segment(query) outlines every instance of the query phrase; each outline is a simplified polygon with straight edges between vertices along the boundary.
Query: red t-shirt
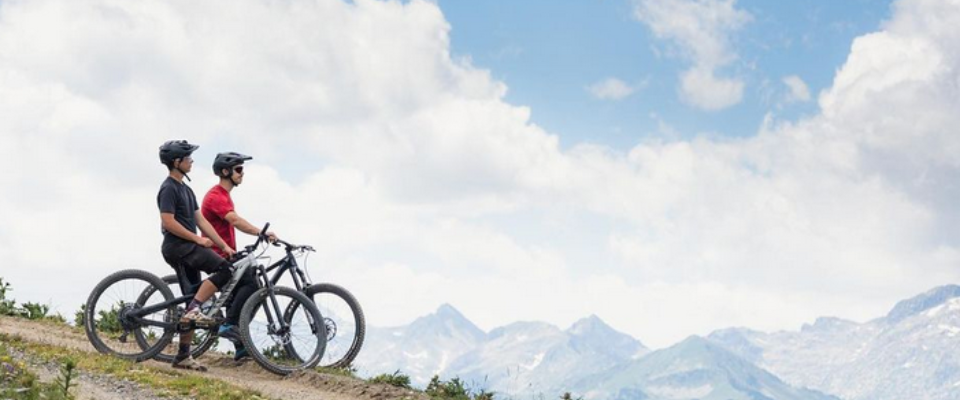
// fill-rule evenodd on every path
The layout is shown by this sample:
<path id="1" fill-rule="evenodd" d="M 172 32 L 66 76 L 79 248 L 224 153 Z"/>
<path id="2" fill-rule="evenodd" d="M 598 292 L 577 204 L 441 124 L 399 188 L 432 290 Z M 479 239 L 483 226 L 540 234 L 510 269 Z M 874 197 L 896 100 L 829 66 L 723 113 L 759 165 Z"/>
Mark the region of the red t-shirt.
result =
<path id="1" fill-rule="evenodd" d="M 236 243 L 235 228 L 224 218 L 228 213 L 234 210 L 234 204 L 228 191 L 218 184 L 211 188 L 205 195 L 202 202 L 201 211 L 203 216 L 212 226 L 218 234 L 231 248 L 236 249 Z M 211 248 L 222 257 L 226 256 L 218 246 L 215 245 Z"/>

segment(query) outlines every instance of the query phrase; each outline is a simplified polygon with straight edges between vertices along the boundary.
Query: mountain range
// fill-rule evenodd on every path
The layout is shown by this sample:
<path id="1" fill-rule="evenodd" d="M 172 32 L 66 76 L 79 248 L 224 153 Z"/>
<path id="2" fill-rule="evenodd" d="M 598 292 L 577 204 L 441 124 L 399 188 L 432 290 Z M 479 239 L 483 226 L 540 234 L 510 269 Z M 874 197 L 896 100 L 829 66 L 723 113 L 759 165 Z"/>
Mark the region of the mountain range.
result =
<path id="1" fill-rule="evenodd" d="M 846 400 L 960 399 L 960 293 L 960 287 L 952 285 L 937 288 L 898 303 L 886 316 L 862 323 L 833 318 L 819 318 L 811 325 L 804 325 L 799 332 L 764 333 L 741 328 L 727 329 L 712 333 L 708 339 L 760 367 L 768 370 L 790 384 L 812 388 L 836 395 Z"/>
<path id="2" fill-rule="evenodd" d="M 518 322 L 484 332 L 448 303 L 406 326 L 387 328 L 369 327 L 364 347 L 354 364 L 361 374 L 372 375 L 399 371 L 411 377 L 414 384 L 423 388 L 435 374 L 446 380 L 457 376 L 471 388 L 497 392 L 499 398 L 557 398 L 566 391 L 585 399 L 814 400 L 960 399 L 960 312 L 960 287 L 951 285 L 937 288 L 899 303 L 885 316 L 862 324 L 825 316 L 797 330 L 766 333 L 743 328 L 720 329 L 705 337 L 693 336 L 668 348 L 652 351 L 637 340 L 612 328 L 595 315 L 583 318 L 565 330 L 543 322 Z"/>

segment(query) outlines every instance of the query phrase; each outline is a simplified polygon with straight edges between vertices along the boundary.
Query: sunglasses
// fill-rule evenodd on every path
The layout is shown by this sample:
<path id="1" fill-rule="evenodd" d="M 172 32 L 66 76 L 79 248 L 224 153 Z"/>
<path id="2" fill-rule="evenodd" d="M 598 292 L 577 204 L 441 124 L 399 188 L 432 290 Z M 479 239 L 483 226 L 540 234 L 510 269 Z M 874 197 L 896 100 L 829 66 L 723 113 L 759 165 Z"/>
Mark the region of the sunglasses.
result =
<path id="1" fill-rule="evenodd" d="M 242 166 L 238 166 L 234 168 L 233 167 L 233 171 L 239 174 L 243 174 L 243 168 Z"/>

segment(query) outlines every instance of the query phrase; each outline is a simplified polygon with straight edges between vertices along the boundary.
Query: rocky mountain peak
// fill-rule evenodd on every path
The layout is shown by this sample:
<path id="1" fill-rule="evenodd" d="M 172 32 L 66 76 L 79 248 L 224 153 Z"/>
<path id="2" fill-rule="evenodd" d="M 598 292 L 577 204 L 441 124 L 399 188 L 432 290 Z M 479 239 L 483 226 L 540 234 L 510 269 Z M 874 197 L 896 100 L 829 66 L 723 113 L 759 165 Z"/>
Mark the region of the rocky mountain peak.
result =
<path id="1" fill-rule="evenodd" d="M 581 335 L 613 332 L 614 330 L 597 316 L 595 315 L 591 315 L 575 322 L 567 331 L 570 335 Z"/>
<path id="2" fill-rule="evenodd" d="M 903 301 L 897 303 L 884 319 L 889 323 L 894 324 L 919 313 L 942 304 L 948 300 L 955 297 L 960 297 L 960 286 L 954 285 L 947 285 L 932 289 L 926 292 Z"/>
<path id="3" fill-rule="evenodd" d="M 451 305 L 445 303 L 438 308 L 434 313 L 421 317 L 416 320 L 408 327 L 408 331 L 415 335 L 419 335 L 428 334 L 433 335 L 462 337 L 468 340 L 475 341 L 481 340 L 486 334 L 478 327 L 455 308 Z"/>

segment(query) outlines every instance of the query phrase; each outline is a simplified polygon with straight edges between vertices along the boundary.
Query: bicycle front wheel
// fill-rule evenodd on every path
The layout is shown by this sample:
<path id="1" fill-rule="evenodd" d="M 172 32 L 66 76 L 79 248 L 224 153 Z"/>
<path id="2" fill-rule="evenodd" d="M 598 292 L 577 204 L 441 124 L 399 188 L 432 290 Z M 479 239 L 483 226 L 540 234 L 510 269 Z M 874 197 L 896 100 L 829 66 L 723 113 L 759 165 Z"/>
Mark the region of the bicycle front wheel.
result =
<path id="1" fill-rule="evenodd" d="M 139 362 L 154 357 L 173 337 L 173 329 L 165 329 L 148 324 L 152 322 L 160 324 L 170 322 L 176 310 L 175 306 L 166 307 L 147 315 L 139 315 L 139 310 L 149 306 L 156 305 L 174 299 L 171 291 L 159 278 L 148 272 L 140 270 L 125 270 L 114 273 L 103 280 L 94 288 L 85 305 L 84 316 L 84 328 L 91 343 L 100 352 Z M 141 338 L 150 338 L 150 344 L 144 347 Z"/>
<path id="2" fill-rule="evenodd" d="M 323 367 L 342 368 L 348 367 L 358 354 L 363 343 L 365 335 L 365 322 L 364 315 L 359 303 L 353 295 L 343 287 L 328 283 L 322 283 L 309 286 L 304 289 L 304 293 L 315 303 L 324 319 L 327 338 L 327 345 L 319 365 Z"/>
<path id="3" fill-rule="evenodd" d="M 240 328 L 243 344 L 255 361 L 270 372 L 280 375 L 286 375 L 296 371 L 314 367 L 319 363 L 326 346 L 326 332 L 321 314 L 314 303 L 302 293 L 286 287 L 274 287 L 271 292 L 271 288 L 263 288 L 251 295 L 241 310 Z M 284 310 L 291 310 L 288 315 L 284 316 Z"/>

